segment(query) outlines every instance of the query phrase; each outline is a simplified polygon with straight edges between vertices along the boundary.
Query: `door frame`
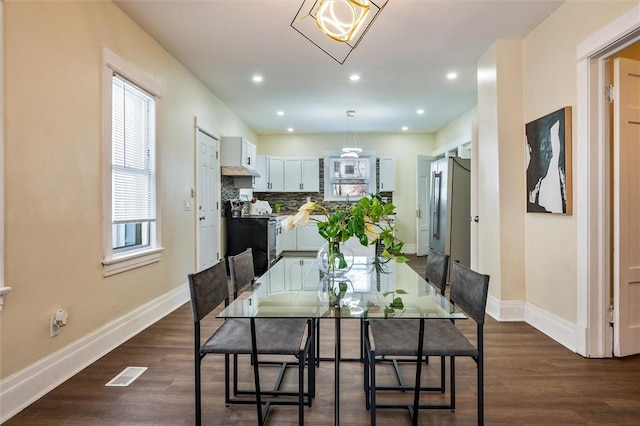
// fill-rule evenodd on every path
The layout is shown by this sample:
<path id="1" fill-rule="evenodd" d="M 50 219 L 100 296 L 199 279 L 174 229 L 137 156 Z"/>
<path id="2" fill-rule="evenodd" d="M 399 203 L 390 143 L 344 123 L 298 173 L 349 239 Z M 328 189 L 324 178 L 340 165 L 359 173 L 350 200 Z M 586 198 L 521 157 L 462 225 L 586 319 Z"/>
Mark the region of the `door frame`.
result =
<path id="1" fill-rule="evenodd" d="M 576 192 L 575 207 L 577 223 L 577 293 L 576 352 L 587 357 L 612 357 L 612 330 L 609 323 L 611 261 L 611 216 L 610 212 L 611 200 L 610 183 L 611 179 L 609 143 L 608 104 L 605 93 L 608 72 L 607 61 L 609 57 L 640 39 L 640 6 L 639 4 L 579 44 L 577 50 L 577 140 L 585 149 L 576 150 Z"/>

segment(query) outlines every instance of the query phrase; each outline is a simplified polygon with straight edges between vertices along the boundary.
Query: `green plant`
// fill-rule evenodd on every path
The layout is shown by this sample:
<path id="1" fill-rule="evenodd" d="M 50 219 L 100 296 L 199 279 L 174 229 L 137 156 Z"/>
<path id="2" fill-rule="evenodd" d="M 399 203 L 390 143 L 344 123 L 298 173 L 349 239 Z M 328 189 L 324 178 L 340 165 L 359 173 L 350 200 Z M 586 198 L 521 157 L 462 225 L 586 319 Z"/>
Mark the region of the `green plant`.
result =
<path id="1" fill-rule="evenodd" d="M 384 313 L 386 317 L 395 315 L 396 311 L 400 311 L 404 310 L 404 305 L 401 297 L 396 297 L 396 294 L 409 294 L 405 290 L 397 289 L 398 290 L 383 293 L 383 297 L 385 298 L 390 295 L 393 297 L 391 303 L 385 305 Z"/>
<path id="2" fill-rule="evenodd" d="M 330 210 L 314 202 L 310 202 L 303 204 L 295 215 L 291 215 L 282 222 L 283 229 L 288 230 L 298 226 L 306 226 L 310 220 L 316 220 L 319 234 L 332 246 L 346 241 L 351 237 L 356 237 L 362 245 L 367 246 L 380 242 L 384 247 L 382 256 L 400 263 L 409 260 L 400 254 L 404 243 L 394 236 L 394 221 L 389 217 L 395 210 L 394 204 L 383 202 L 381 196 L 377 194 L 371 194 L 354 203 L 336 207 Z M 319 212 L 325 216 L 324 220 L 314 219 L 309 216 L 315 212 Z M 345 262 L 343 256 L 339 263 Z M 340 252 L 335 255 L 340 257 Z"/>

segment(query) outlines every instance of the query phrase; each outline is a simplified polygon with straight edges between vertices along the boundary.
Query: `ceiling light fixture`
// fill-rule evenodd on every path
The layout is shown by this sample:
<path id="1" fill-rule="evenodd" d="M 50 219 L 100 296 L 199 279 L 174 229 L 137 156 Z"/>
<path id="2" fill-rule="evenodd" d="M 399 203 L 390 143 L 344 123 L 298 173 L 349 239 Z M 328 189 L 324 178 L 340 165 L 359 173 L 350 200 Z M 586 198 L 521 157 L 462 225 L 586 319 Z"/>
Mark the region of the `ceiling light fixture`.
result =
<path id="1" fill-rule="evenodd" d="M 362 150 L 359 146 L 357 139 L 357 136 L 353 128 L 351 123 L 355 114 L 355 110 L 346 110 L 347 122 L 346 131 L 343 140 L 343 145 L 341 157 L 344 158 L 358 158 Z M 347 140 L 350 139 L 351 141 Z"/>
<path id="2" fill-rule="evenodd" d="M 303 0 L 301 5 L 290 25 L 293 28 L 339 63 L 343 63 L 357 46 L 389 0 Z"/>

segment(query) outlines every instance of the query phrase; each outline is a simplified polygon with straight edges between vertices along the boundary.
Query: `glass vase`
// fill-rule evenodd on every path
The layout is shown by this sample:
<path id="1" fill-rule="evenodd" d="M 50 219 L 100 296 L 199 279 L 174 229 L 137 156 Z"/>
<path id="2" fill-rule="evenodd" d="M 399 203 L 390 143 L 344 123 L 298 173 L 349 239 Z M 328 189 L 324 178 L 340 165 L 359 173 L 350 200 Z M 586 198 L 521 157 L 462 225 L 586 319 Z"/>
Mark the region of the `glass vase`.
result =
<path id="1" fill-rule="evenodd" d="M 353 286 L 350 280 L 343 276 L 335 276 L 325 275 L 320 281 L 318 289 L 318 296 L 321 303 L 325 306 L 331 308 L 340 308 L 349 305 L 351 301 L 353 293 Z"/>
<path id="2" fill-rule="evenodd" d="M 345 243 L 330 240 L 325 242 L 317 253 L 317 259 L 319 268 L 323 274 L 333 277 L 344 276 L 351 268 L 354 261 L 354 257 L 352 249 Z"/>

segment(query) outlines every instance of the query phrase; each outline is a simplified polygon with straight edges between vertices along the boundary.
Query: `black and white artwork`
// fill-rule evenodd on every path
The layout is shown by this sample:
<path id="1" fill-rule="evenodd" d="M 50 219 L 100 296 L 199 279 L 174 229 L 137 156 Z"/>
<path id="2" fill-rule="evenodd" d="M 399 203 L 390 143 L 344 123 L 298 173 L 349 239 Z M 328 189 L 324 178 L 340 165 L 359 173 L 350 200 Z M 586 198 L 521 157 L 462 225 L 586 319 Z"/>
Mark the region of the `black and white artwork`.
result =
<path id="1" fill-rule="evenodd" d="M 572 214 L 571 179 L 571 107 L 566 107 L 526 124 L 527 162 L 527 212 Z"/>

